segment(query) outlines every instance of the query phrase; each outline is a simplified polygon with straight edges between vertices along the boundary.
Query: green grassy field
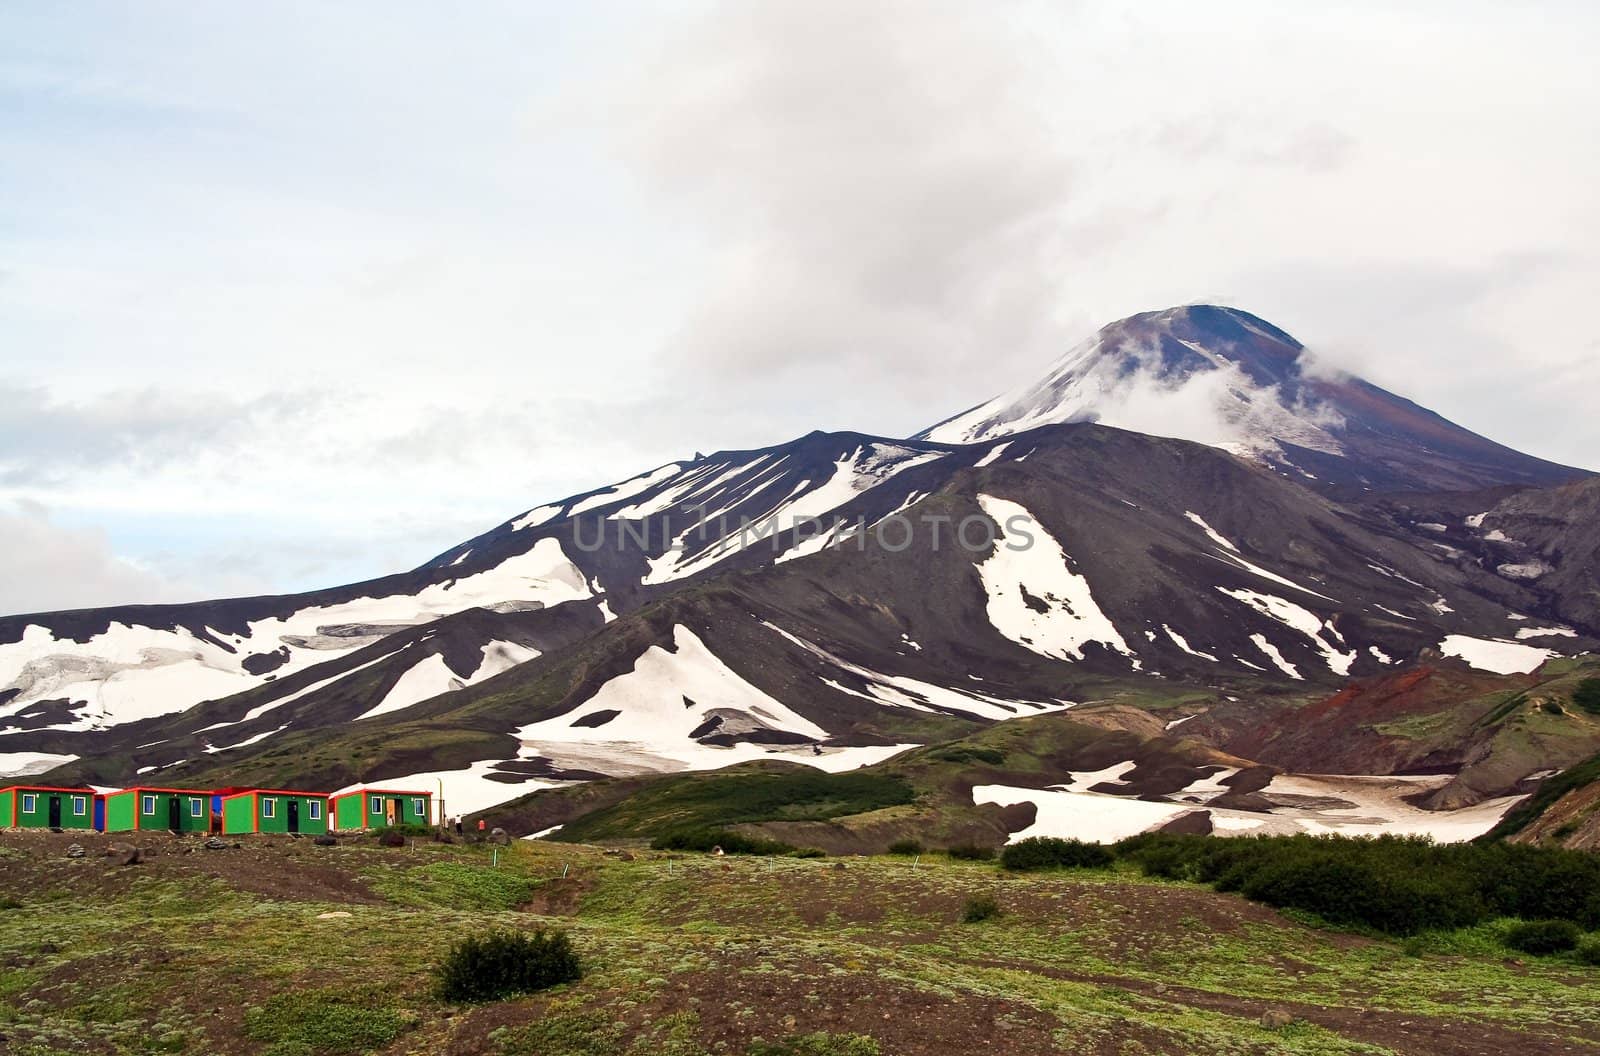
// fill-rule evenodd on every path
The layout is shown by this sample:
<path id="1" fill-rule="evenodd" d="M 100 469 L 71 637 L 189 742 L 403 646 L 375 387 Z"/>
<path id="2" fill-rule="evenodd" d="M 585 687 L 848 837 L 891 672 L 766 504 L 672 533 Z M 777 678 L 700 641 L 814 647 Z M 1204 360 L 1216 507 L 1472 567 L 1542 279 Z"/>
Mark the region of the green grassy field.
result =
<path id="1" fill-rule="evenodd" d="M 323 849 L 284 839 L 258 838 L 222 852 L 163 837 L 145 865 L 114 868 L 101 856 L 66 859 L 67 836 L 0 836 L 0 881 L 11 898 L 0 919 L 0 1051 L 20 1056 L 72 1053 L 261 1053 L 273 1056 L 440 1053 L 498 1056 L 703 1056 L 918 1054 L 975 1052 L 1133 1054 L 1401 1053 L 1440 1054 L 1600 1052 L 1600 972 L 1570 959 L 1512 956 L 1497 940 L 1504 923 L 1397 942 L 1317 928 L 1231 896 L 1122 873 L 1008 875 L 991 865 L 924 858 L 732 859 L 639 853 L 630 860 L 589 847 L 526 842 L 502 849 L 426 844 L 385 850 L 366 840 Z M 586 963 L 584 980 L 543 995 L 472 1007 L 448 1006 L 431 995 L 430 970 L 457 938 L 496 926 L 543 927 L 568 929 Z M 967 898 L 993 896 L 1003 912 L 979 924 L 959 923 Z M 1262 1014 L 1281 1013 L 1286 1025 L 1263 1026 Z"/>

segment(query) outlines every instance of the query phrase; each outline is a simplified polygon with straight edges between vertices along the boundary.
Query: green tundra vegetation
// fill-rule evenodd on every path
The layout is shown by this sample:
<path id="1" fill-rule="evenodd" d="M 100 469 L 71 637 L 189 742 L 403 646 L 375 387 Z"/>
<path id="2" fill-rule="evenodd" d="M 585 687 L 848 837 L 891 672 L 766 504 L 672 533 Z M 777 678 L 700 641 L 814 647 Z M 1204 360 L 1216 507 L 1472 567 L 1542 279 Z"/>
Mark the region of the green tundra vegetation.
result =
<path id="1" fill-rule="evenodd" d="M 205 851 L 196 837 L 143 836 L 152 854 L 140 865 L 113 866 L 102 847 L 120 836 L 25 832 L 0 838 L 0 1048 L 9 1056 L 246 1056 L 849 1056 L 1004 1051 L 1010 1056 L 1255 1056 L 1509 1052 L 1538 1056 L 1600 1048 L 1600 936 L 1578 910 L 1558 925 L 1573 890 L 1591 882 L 1580 857 L 1492 847 L 1432 848 L 1409 840 L 1345 849 L 1346 841 L 1225 841 L 1203 838 L 1130 840 L 1097 866 L 1077 848 L 1037 845 L 1028 872 L 928 851 L 919 857 L 735 857 L 526 841 L 503 847 L 417 841 L 389 849 L 367 834 L 325 848 L 279 836 L 240 836 L 238 848 Z M 1295 864 L 1323 853 L 1386 884 L 1431 871 L 1446 890 L 1462 863 L 1492 864 L 1504 885 L 1535 888 L 1512 904 L 1490 891 L 1479 912 L 1401 937 L 1316 914 L 1297 900 L 1282 911 L 1241 896 L 1245 887 L 1275 877 L 1273 891 L 1296 891 Z M 452 963 L 499 994 L 443 990 Z M 517 950 L 537 946 L 533 975 Z M 74 840 L 89 854 L 66 857 Z"/>

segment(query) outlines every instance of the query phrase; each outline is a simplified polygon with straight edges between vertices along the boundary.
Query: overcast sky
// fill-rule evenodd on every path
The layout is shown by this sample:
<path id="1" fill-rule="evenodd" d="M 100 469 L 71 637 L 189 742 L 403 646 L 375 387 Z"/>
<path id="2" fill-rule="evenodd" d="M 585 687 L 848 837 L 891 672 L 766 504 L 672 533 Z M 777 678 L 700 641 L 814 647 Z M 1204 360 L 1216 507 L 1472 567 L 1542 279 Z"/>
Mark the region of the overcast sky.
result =
<path id="1" fill-rule="evenodd" d="M 767 445 L 820 427 L 905 435 L 1031 377 L 1100 325 L 1137 311 L 1208 299 L 1242 306 L 1284 327 L 1327 358 L 1496 439 L 1544 457 L 1600 469 L 1600 333 L 1591 317 L 1600 283 L 1600 9 L 1591 3 L 986 3 L 890 2 L 505 4 L 64 4 L 41 0 L 0 6 L 0 613 L 312 588 L 408 568 L 522 510 L 699 451 Z"/>

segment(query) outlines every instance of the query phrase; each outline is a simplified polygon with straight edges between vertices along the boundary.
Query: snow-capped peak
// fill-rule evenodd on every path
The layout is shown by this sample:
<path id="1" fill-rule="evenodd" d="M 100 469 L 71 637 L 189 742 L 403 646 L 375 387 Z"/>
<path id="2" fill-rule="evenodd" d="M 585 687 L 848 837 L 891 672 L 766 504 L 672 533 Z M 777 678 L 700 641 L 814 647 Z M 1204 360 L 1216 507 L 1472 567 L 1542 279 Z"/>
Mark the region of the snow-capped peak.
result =
<path id="1" fill-rule="evenodd" d="M 1337 410 L 1315 396 L 1303 376 L 1302 346 L 1286 333 L 1241 310 L 1209 306 L 1187 306 L 1134 316 L 1109 325 L 1064 355 L 1041 380 L 1001 396 L 926 430 L 918 438 L 940 443 L 978 443 L 1052 424 L 1090 422 L 1204 443 L 1247 455 L 1276 456 L 1280 441 L 1336 455 L 1343 452 L 1338 436 L 1345 422 Z"/>

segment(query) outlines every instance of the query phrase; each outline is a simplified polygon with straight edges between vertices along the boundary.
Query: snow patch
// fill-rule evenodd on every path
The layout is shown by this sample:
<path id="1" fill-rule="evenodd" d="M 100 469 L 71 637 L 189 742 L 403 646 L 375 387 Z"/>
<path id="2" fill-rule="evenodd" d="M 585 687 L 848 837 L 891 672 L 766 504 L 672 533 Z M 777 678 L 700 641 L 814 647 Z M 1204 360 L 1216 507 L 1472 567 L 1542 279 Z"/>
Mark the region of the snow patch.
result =
<path id="1" fill-rule="evenodd" d="M 9 778 L 30 776 L 47 772 L 55 768 L 77 760 L 80 756 L 27 752 L 0 753 L 0 778 Z"/>
<path id="2" fill-rule="evenodd" d="M 1273 619 L 1306 636 L 1322 655 L 1330 670 L 1341 676 L 1347 676 L 1356 658 L 1356 652 L 1338 649 L 1335 643 L 1342 644 L 1342 639 L 1330 621 L 1326 621 L 1309 610 L 1280 598 L 1252 591 L 1217 587 L 1220 592 L 1247 604 Z M 1262 648 L 1282 668 L 1289 669 L 1275 649 Z M 1297 672 L 1292 677 L 1301 677 Z M 1253 640 L 1262 636 L 1254 635 Z"/>
<path id="3" fill-rule="evenodd" d="M 1545 662 L 1558 654 L 1551 650 L 1502 640 L 1477 638 L 1459 634 L 1452 634 L 1445 637 L 1439 648 L 1444 655 L 1460 658 L 1475 668 L 1502 674 L 1531 673 Z"/>
<path id="4" fill-rule="evenodd" d="M 990 622 L 1003 636 L 1043 656 L 1081 661 L 1086 644 L 1099 643 L 1128 657 L 1137 670 L 1140 662 L 1110 620 L 1096 603 L 1086 578 L 1072 571 L 1063 548 L 1024 506 L 1017 503 L 987 495 L 976 496 L 982 509 L 999 527 L 999 536 L 992 554 L 976 566 L 988 596 L 987 613 Z"/>

